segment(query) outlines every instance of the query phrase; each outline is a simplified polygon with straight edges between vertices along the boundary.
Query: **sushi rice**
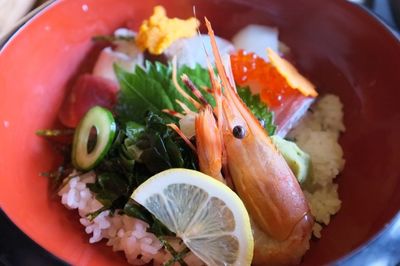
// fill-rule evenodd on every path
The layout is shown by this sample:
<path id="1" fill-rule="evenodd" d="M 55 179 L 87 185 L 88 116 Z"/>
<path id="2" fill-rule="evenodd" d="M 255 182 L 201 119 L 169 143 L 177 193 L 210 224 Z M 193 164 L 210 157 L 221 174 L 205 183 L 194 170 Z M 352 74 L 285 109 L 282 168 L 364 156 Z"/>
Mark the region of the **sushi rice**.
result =
<path id="1" fill-rule="evenodd" d="M 313 229 L 314 236 L 320 239 L 322 225 L 329 225 L 330 217 L 339 211 L 341 204 L 338 193 L 338 185 L 333 182 L 344 166 L 343 151 L 338 141 L 340 133 L 345 131 L 343 120 L 343 106 L 338 97 L 333 95 L 325 95 L 315 103 L 307 114 L 293 130 L 289 133 L 288 138 L 293 140 L 306 152 L 310 155 L 312 163 L 313 178 L 304 190 L 305 194 L 316 222 Z M 150 225 L 140 220 L 124 215 L 120 215 L 117 210 L 113 215 L 108 211 L 103 211 L 91 221 L 87 218 L 87 215 L 101 208 L 101 203 L 95 199 L 94 195 L 86 185 L 95 181 L 94 171 L 81 175 L 77 171 L 71 174 L 68 181 L 58 193 L 61 198 L 61 202 L 69 209 L 77 209 L 80 217 L 80 222 L 85 228 L 86 233 L 91 235 L 88 242 L 92 244 L 105 239 L 108 246 L 112 246 L 114 251 L 123 251 L 129 263 L 135 265 L 142 265 L 153 261 L 153 265 L 160 265 L 171 258 L 170 254 L 162 249 L 162 245 L 155 235 L 147 231 Z M 204 265 L 194 254 L 190 253 L 185 258 L 187 265 Z M 173 247 L 179 247 L 180 243 L 179 239 L 170 239 L 169 241 Z"/>
<path id="2" fill-rule="evenodd" d="M 341 204 L 338 193 L 338 185 L 333 182 L 337 175 L 343 170 L 345 162 L 342 148 L 338 142 L 340 133 L 345 131 L 345 127 L 343 123 L 343 106 L 338 96 L 333 95 L 326 95 L 319 99 L 296 127 L 289 133 L 288 138 L 294 140 L 301 149 L 309 154 L 311 159 L 312 165 L 313 177 L 310 182 L 303 191 L 307 199 L 310 206 L 311 212 L 315 219 L 316 223 L 314 224 L 313 233 L 317 238 L 321 237 L 322 224 L 327 225 L 329 224 L 331 216 L 339 211 Z"/>

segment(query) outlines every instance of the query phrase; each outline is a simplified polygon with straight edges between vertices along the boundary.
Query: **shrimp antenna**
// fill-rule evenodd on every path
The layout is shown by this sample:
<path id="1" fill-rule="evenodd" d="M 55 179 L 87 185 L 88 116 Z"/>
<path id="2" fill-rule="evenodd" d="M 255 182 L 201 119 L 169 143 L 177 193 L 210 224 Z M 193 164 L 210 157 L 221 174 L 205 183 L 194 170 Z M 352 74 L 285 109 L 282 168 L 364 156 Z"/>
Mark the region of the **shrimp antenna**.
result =
<path id="1" fill-rule="evenodd" d="M 177 59 L 175 55 L 172 60 L 172 80 L 175 87 L 178 91 L 184 98 L 188 100 L 194 105 L 196 109 L 200 109 L 201 108 L 201 104 L 198 102 L 188 94 L 186 92 L 179 84 L 177 80 Z"/>
<path id="2" fill-rule="evenodd" d="M 205 53 L 206 57 L 207 67 L 208 65 L 209 69 L 212 69 L 210 59 L 210 57 L 208 53 L 203 39 L 201 38 L 200 39 L 202 44 L 204 53 Z M 193 6 L 193 14 L 196 19 L 197 19 L 196 9 L 194 5 Z M 197 28 L 197 33 L 199 37 L 201 37 L 201 35 L 199 28 Z"/>
<path id="3" fill-rule="evenodd" d="M 187 107 L 188 106 L 179 100 L 177 99 L 175 100 L 182 109 L 184 114 L 193 114 L 195 113 L 191 110 L 189 109 L 191 108 Z"/>
<path id="4" fill-rule="evenodd" d="M 196 154 L 197 152 L 196 147 L 194 146 L 181 130 L 180 130 L 176 124 L 170 123 L 171 124 L 167 124 L 167 126 L 174 130 L 184 141 Z"/>
<path id="5" fill-rule="evenodd" d="M 210 38 L 211 45 L 213 52 L 215 60 L 216 67 L 220 78 L 223 85 L 226 90 L 230 90 L 235 91 L 235 90 L 230 81 L 227 74 L 223 63 L 222 62 L 221 56 L 218 49 L 215 38 L 214 32 L 211 25 L 210 21 L 205 17 L 205 20 L 206 26 L 208 30 L 208 34 Z"/>
<path id="6" fill-rule="evenodd" d="M 190 79 L 186 74 L 182 74 L 181 77 L 181 79 L 186 86 L 196 97 L 201 103 L 204 106 L 210 105 L 209 104 L 208 102 L 196 86 Z"/>
<path id="7" fill-rule="evenodd" d="M 174 110 L 168 109 L 164 109 L 161 111 L 170 115 L 181 119 L 182 117 L 183 119 L 184 115 Z"/>
<path id="8" fill-rule="evenodd" d="M 194 4 L 192 8 L 193 12 L 193 16 L 197 19 L 196 12 L 196 7 Z"/>

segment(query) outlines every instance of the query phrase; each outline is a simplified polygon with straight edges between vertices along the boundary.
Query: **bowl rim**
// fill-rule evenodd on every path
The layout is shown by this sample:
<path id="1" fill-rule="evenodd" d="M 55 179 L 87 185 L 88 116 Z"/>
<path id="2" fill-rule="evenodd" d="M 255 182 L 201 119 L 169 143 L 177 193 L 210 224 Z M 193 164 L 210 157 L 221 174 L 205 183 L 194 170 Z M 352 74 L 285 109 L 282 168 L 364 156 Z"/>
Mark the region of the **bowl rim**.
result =
<path id="1" fill-rule="evenodd" d="M 50 9 L 65 1 L 66 0 L 48 0 L 48 1 L 35 9 L 19 20 L 14 28 L 4 35 L 0 36 L 0 56 L 12 42 L 17 35 L 21 32 L 40 15 Z M 365 243 L 349 252 L 349 253 L 330 262 L 331 265 L 343 265 L 352 259 L 355 259 L 363 255 L 362 253 L 369 248 L 375 245 L 387 234 L 394 228 L 397 223 L 400 224 L 400 208 L 397 213 L 393 217 L 384 227 L 372 236 Z M 347 5 L 355 11 L 364 13 L 367 17 L 371 18 L 371 22 L 375 23 L 383 29 L 391 38 L 395 42 L 400 43 L 400 32 L 398 32 L 390 26 L 380 17 L 365 6 L 350 1 L 334 0 L 339 3 Z M 25 235 L 46 253 L 56 260 L 68 265 L 68 262 L 54 254 L 43 246 L 34 238 L 30 236 L 29 232 L 22 229 L 7 213 L 0 205 L 0 210 L 9 221 L 13 223 L 19 231 Z M 236 3 L 253 7 L 257 3 L 251 3 L 245 0 L 229 0 Z M 386 245 L 390 245 L 390 243 L 386 243 Z"/>
<path id="2" fill-rule="evenodd" d="M 9 30 L 9 31 L 2 35 L 0 35 L 0 54 L 18 33 L 20 31 L 22 31 L 25 26 L 35 19 L 35 17 L 43 12 L 52 5 L 59 1 L 55 0 L 48 0 L 48 1 L 37 7 L 31 11 L 23 17 L 17 21 L 13 28 Z"/>

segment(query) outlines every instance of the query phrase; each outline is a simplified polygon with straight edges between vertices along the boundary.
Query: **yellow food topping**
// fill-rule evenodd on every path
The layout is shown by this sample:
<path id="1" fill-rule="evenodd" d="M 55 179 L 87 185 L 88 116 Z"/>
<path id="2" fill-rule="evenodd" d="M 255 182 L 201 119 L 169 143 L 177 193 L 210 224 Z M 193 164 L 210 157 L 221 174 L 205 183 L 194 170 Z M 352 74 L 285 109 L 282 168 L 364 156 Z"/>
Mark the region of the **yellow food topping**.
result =
<path id="1" fill-rule="evenodd" d="M 295 67 L 288 61 L 282 58 L 276 53 L 271 49 L 268 48 L 267 51 L 269 59 L 271 63 L 286 80 L 289 85 L 293 88 L 298 90 L 305 96 L 316 97 L 318 94 L 316 90 L 314 85 L 307 79 L 299 73 Z"/>
<path id="2" fill-rule="evenodd" d="M 192 37 L 195 35 L 200 24 L 198 20 L 193 17 L 186 20 L 175 18 L 167 18 L 165 9 L 161 6 L 154 7 L 153 15 L 148 20 L 144 20 L 140 27 L 139 32 L 136 38 L 136 45 L 143 50 L 147 49 L 152 54 L 159 55 L 176 40 L 181 38 Z"/>

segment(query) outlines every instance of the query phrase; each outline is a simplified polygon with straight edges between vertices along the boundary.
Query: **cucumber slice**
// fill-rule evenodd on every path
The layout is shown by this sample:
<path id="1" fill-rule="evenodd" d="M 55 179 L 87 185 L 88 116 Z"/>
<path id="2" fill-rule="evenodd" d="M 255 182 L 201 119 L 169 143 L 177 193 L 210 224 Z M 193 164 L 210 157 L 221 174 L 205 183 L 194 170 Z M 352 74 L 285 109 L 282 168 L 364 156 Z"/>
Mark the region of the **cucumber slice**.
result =
<path id="1" fill-rule="evenodd" d="M 88 111 L 80 122 L 74 134 L 72 154 L 72 162 L 75 167 L 81 170 L 89 170 L 95 167 L 104 157 L 106 155 L 112 144 L 116 133 L 116 124 L 112 113 L 108 110 L 99 106 L 95 106 Z M 96 129 L 97 138 L 93 149 L 89 153 L 88 146 L 89 138 L 92 128 Z"/>

